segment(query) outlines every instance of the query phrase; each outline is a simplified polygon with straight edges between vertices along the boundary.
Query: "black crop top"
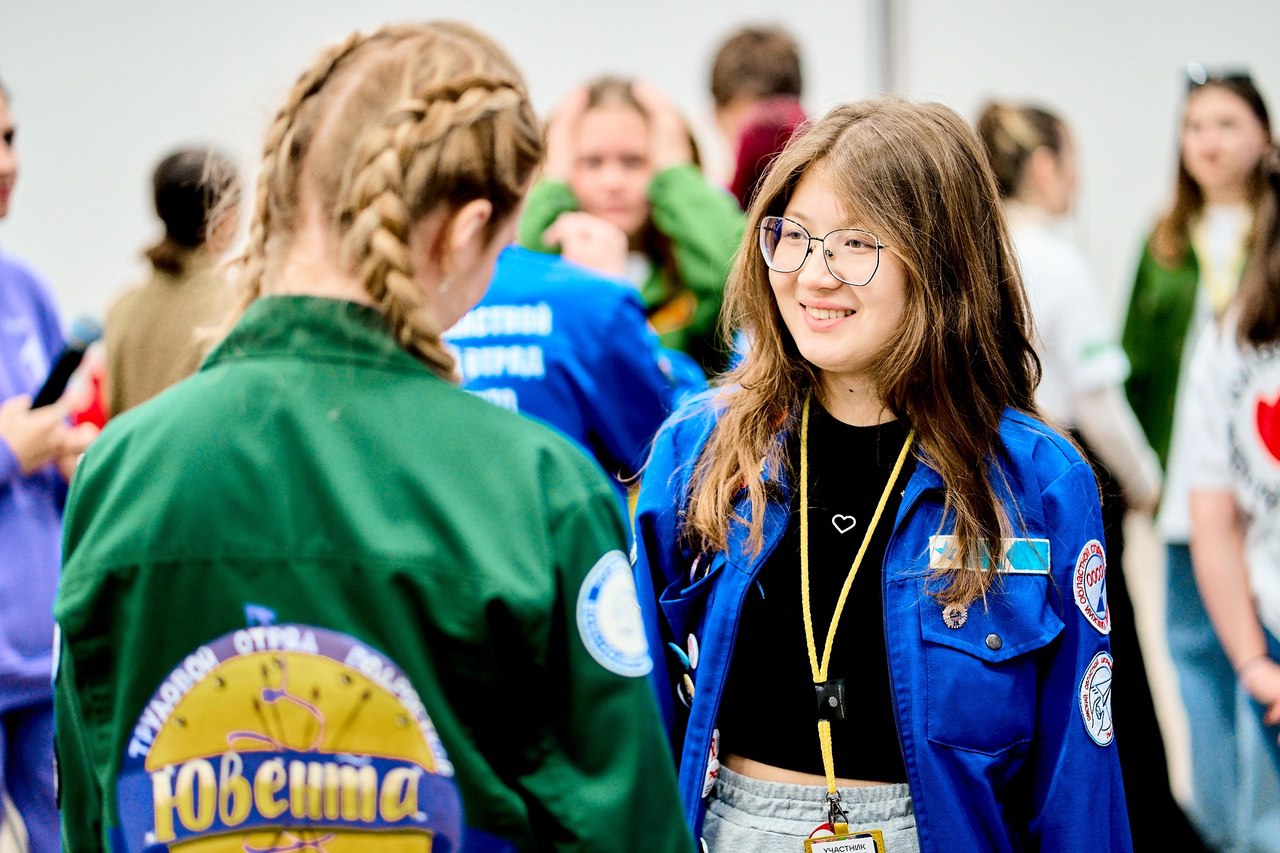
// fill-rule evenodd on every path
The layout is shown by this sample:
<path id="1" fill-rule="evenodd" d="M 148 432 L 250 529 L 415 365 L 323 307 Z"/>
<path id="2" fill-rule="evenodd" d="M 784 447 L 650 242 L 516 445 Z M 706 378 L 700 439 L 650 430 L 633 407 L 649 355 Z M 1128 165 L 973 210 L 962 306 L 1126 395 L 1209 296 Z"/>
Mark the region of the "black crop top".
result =
<path id="1" fill-rule="evenodd" d="M 734 651 L 718 717 L 722 751 L 795 771 L 824 775 L 818 736 L 816 701 L 803 624 L 799 552 L 799 425 L 788 437 L 787 450 L 795 473 L 789 525 L 781 541 L 762 567 L 744 602 Z M 876 426 L 856 427 L 840 423 L 813 399 L 811 405 L 808 444 L 809 488 L 810 596 L 816 652 L 820 659 L 838 596 L 907 435 L 906 425 L 895 421 Z M 889 684 L 881 587 L 883 558 L 907 481 L 915 466 L 914 452 L 907 460 L 883 512 L 848 596 L 834 643 L 827 677 L 845 679 L 846 717 L 831 724 L 836 776 L 888 783 L 906 782 Z"/>

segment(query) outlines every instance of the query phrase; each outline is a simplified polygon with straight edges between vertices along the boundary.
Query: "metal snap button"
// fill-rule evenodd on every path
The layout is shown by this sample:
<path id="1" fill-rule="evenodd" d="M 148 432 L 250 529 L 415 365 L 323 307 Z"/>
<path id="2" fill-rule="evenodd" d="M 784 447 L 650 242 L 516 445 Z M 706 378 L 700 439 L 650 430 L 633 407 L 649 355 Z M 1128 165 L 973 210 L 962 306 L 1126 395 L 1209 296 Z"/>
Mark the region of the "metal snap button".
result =
<path id="1" fill-rule="evenodd" d="M 986 646 L 993 651 L 1001 649 L 1003 644 L 1002 638 L 997 634 L 991 633 L 986 636 L 985 640 Z"/>

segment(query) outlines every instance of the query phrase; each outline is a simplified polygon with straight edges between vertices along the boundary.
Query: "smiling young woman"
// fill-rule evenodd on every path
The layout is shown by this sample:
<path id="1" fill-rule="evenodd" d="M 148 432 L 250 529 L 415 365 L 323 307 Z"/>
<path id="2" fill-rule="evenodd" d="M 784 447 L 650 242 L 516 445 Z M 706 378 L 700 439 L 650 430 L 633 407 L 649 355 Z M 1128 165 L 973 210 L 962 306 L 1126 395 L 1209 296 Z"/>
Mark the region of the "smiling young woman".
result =
<path id="1" fill-rule="evenodd" d="M 741 331 L 752 344 L 723 386 L 676 414 L 656 439 L 637 505 L 635 573 L 651 647 L 667 649 L 652 674 L 680 766 L 681 796 L 693 829 L 712 850 L 799 851 L 807 840 L 879 851 L 1131 849 L 1110 713 L 1111 662 L 1105 620 L 1105 561 L 1096 481 L 1074 446 L 1037 419 L 1033 394 L 1039 375 L 1022 284 L 985 154 L 963 120 L 946 106 L 880 99 L 838 107 L 785 148 L 760 189 L 726 291 L 727 335 Z"/>

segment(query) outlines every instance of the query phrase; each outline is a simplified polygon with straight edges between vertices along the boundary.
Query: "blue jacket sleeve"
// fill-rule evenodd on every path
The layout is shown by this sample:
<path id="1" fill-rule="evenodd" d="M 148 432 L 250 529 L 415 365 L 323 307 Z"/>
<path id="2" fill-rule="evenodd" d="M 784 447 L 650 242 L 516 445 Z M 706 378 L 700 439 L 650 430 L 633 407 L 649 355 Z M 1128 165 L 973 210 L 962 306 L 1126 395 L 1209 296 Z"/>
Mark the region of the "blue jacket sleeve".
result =
<path id="1" fill-rule="evenodd" d="M 1109 640 L 1076 606 L 1075 569 L 1105 543 L 1097 486 L 1092 470 L 1079 460 L 1046 486 L 1042 498 L 1052 557 L 1055 606 L 1061 608 L 1064 627 L 1042 670 L 1035 736 L 1030 757 L 1033 807 L 1029 827 L 1032 848 L 1044 851 L 1128 851 L 1132 849 L 1124 790 L 1111 716 L 1111 660 Z"/>
<path id="2" fill-rule="evenodd" d="M 667 363 L 657 336 L 648 324 L 638 294 L 626 290 L 618 300 L 610 317 L 597 328 L 597 353 L 590 361 L 593 370 L 584 379 L 589 399 L 611 401 L 611 405 L 594 405 L 587 408 L 593 421 L 589 426 L 591 443 L 600 445 L 623 466 L 623 476 L 630 476 L 640 470 L 655 434 L 674 407 L 677 393 L 682 390 Z"/>

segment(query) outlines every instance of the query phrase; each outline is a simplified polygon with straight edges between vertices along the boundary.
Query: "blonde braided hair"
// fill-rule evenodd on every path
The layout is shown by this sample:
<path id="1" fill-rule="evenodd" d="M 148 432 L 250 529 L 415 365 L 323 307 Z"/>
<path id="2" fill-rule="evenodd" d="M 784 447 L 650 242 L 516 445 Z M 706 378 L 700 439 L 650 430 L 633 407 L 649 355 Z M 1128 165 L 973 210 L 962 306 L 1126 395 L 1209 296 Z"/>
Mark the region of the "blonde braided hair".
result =
<path id="1" fill-rule="evenodd" d="M 239 266 L 238 281 L 242 291 L 240 307 L 234 313 L 237 318 L 248 305 L 261 295 L 272 215 L 271 199 L 282 195 L 281 188 L 273 186 L 295 171 L 287 167 L 291 148 L 284 141 L 293 134 L 295 117 L 304 102 L 318 91 L 341 62 L 366 43 L 367 38 L 358 32 L 350 35 L 345 40 L 326 49 L 296 81 L 268 130 L 262 156 L 262 167 L 256 182 L 255 194 L 247 244 L 242 254 L 231 262 Z"/>
<path id="2" fill-rule="evenodd" d="M 445 229 L 451 212 L 476 199 L 487 199 L 493 207 L 483 235 L 489 239 L 518 207 L 542 152 L 538 125 L 517 69 L 496 44 L 463 24 L 446 23 L 389 27 L 367 36 L 356 34 L 328 50 L 297 80 L 267 136 L 250 237 L 241 265 L 242 309 L 261 295 L 272 262 L 297 225 L 300 198 L 312 198 L 327 215 L 344 263 L 364 287 L 399 342 L 441 376 L 456 380 L 454 359 L 441 340 L 442 327 L 431 314 L 415 272 L 409 243 L 412 226 L 432 211 L 445 211 Z"/>
<path id="3" fill-rule="evenodd" d="M 407 186 L 419 187 L 417 198 L 465 197 L 491 198 L 490 191 L 518 197 L 523 192 L 524 176 L 511 173 L 512 158 L 492 157 L 513 142 L 485 132 L 485 124 L 496 125 L 495 117 L 519 108 L 525 96 L 509 82 L 477 77 L 434 88 L 399 102 L 389 111 L 382 126 L 364 137 L 355 156 L 350 190 L 342 193 L 346 201 L 338 212 L 339 223 L 348 224 L 343 254 L 358 261 L 357 275 L 403 346 L 416 354 L 441 375 L 454 377 L 454 358 L 439 337 L 444 330 L 424 306 L 420 290 L 414 282 L 412 261 L 408 245 L 410 224 L 427 210 L 415 209 L 406 192 Z M 480 194 L 459 191 L 465 184 L 497 183 Z M 485 177 L 482 173 L 492 166 L 509 174 Z"/>

